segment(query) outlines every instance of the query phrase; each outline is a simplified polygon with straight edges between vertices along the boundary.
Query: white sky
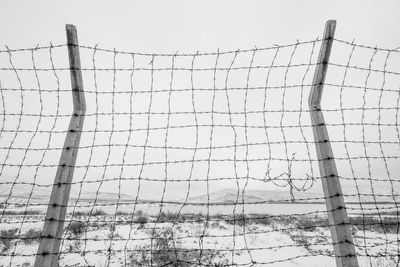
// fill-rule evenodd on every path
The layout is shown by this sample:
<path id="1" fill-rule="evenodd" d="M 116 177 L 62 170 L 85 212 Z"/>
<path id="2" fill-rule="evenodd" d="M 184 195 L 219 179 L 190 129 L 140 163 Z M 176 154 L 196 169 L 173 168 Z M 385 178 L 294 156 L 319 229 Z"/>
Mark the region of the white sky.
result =
<path id="1" fill-rule="evenodd" d="M 378 1 L 368 0 L 348 1 L 344 0 L 336 1 L 290 1 L 286 0 L 276 1 L 239 1 L 231 0 L 215 1 L 211 0 L 195 1 L 108 1 L 101 0 L 69 1 L 10 1 L 2 0 L 0 12 L 0 46 L 6 44 L 12 47 L 23 47 L 52 42 L 65 42 L 64 25 L 68 23 L 77 25 L 80 42 L 84 44 L 94 44 L 98 43 L 102 46 L 138 51 L 165 52 L 188 51 L 244 48 L 269 46 L 274 43 L 287 43 L 297 40 L 309 40 L 322 35 L 324 22 L 329 19 L 336 19 L 338 23 L 336 37 L 352 41 L 355 37 L 356 42 L 392 48 L 399 46 L 400 19 L 398 12 L 400 8 L 400 1 Z"/>

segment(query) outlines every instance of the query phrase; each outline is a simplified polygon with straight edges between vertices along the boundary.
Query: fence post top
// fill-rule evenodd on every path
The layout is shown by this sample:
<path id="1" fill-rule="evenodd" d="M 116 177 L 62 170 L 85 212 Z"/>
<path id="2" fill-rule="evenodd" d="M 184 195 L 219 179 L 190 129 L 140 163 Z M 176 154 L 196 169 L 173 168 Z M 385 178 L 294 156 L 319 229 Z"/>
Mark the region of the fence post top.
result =
<path id="1" fill-rule="evenodd" d="M 324 38 L 324 39 L 327 38 L 333 38 L 334 36 L 336 25 L 336 20 L 328 20 L 325 25 Z"/>
<path id="2" fill-rule="evenodd" d="M 331 20 L 327 20 L 326 25 L 327 25 L 331 24 L 336 25 L 336 23 L 337 21 L 333 19 L 329 19 Z"/>
<path id="3" fill-rule="evenodd" d="M 67 41 L 70 46 L 70 44 L 74 45 L 78 45 L 77 30 L 75 25 L 71 24 L 66 24 L 65 27 L 67 35 Z"/>
<path id="4" fill-rule="evenodd" d="M 72 24 L 66 24 L 65 26 L 66 30 L 76 30 L 76 26 Z"/>

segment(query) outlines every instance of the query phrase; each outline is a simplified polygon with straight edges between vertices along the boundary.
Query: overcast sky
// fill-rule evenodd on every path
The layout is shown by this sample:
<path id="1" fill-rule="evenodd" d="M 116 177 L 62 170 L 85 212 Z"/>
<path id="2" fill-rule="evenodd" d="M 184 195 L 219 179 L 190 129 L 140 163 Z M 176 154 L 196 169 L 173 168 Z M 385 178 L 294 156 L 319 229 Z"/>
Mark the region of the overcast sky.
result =
<path id="1" fill-rule="evenodd" d="M 325 20 L 334 19 L 338 20 L 337 37 L 349 40 L 355 39 L 359 42 L 391 48 L 399 46 L 400 19 L 398 13 L 400 2 L 395 0 L 387 1 L 360 0 L 356 1 L 321 1 L 317 0 L 293 1 L 286 0 L 276 1 L 241 1 L 229 0 L 215 1 L 211 0 L 195 1 L 106 1 L 102 0 L 36 1 L 2 0 L 0 12 L 0 44 L 12 47 L 23 47 L 41 44 L 65 42 L 64 24 L 73 24 L 77 25 L 80 42 L 84 44 L 100 44 L 107 47 L 115 47 L 126 50 L 159 52 L 194 51 L 200 50 L 233 49 L 258 46 L 269 46 L 275 42 L 285 43 L 300 40 L 309 40 L 322 35 Z"/>

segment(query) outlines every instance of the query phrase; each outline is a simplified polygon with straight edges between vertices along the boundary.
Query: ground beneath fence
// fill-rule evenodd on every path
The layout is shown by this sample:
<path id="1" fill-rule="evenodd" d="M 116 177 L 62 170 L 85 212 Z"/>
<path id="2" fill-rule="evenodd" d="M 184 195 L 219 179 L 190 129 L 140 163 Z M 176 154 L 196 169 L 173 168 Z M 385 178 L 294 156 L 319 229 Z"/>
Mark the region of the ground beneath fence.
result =
<path id="1" fill-rule="evenodd" d="M 233 224 L 232 218 L 214 216 L 207 222 L 202 215 L 183 216 L 176 220 L 169 218 L 159 219 L 141 214 L 133 217 L 129 215 L 112 216 L 108 215 L 74 217 L 71 223 L 67 225 L 61 248 L 60 266 L 152 266 L 163 266 L 163 261 L 174 260 L 185 261 L 189 264 L 178 266 L 200 266 L 199 261 L 206 266 L 336 266 L 332 253 L 329 229 L 325 227 L 316 227 L 321 218 L 286 218 L 256 219 L 248 218 L 245 224 L 240 219 Z M 10 254 L 0 258 L 0 266 L 33 266 L 34 255 L 37 251 L 38 242 L 33 235 L 41 230 L 43 215 L 26 216 L 21 233 L 23 237 L 32 236 L 31 240 L 22 237 L 17 243 L 13 242 L 7 247 L 2 243 L 2 252 Z M 376 229 L 363 230 L 353 226 L 353 231 L 358 253 L 362 255 L 364 245 L 370 254 L 378 255 L 385 252 L 394 255 L 398 248 L 395 242 L 397 235 L 389 232 L 384 233 Z M 396 266 L 390 259 L 380 258 L 376 260 L 372 257 L 368 258 L 359 257 L 360 266 Z M 11 232 L 23 219 L 23 215 L 8 215 L 1 227 L 2 234 L 6 231 Z"/>

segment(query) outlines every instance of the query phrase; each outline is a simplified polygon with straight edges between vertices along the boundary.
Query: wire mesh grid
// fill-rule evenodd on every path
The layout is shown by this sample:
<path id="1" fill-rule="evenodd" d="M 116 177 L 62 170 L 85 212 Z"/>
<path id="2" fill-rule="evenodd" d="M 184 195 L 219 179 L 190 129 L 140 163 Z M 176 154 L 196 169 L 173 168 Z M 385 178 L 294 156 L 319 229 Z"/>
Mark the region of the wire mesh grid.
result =
<path id="1" fill-rule="evenodd" d="M 59 266 L 193 266 L 244 266 L 316 264 L 323 261 L 334 266 L 334 256 L 321 180 L 307 101 L 317 60 L 320 39 L 246 50 L 164 54 L 136 53 L 101 48 L 97 46 L 80 46 L 83 78 L 87 110 L 73 179 L 59 255 Z M 400 242 L 399 229 L 399 182 L 400 132 L 398 118 L 400 98 L 399 54 L 397 50 L 381 49 L 335 39 L 322 102 L 322 106 L 339 174 L 358 258 L 361 265 L 369 266 L 381 262 L 399 267 Z M 0 149 L 1 205 L 0 225 L 2 250 L 0 261 L 6 267 L 33 263 L 37 251 L 49 198 L 72 111 L 67 45 L 51 45 L 24 49 L 5 49 L 0 51 L 1 111 Z"/>

